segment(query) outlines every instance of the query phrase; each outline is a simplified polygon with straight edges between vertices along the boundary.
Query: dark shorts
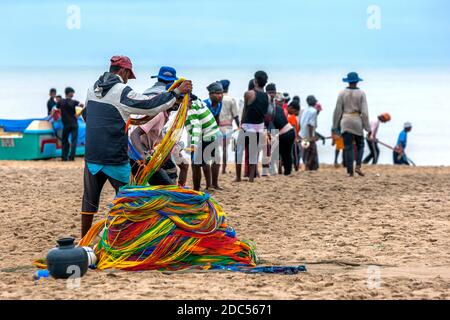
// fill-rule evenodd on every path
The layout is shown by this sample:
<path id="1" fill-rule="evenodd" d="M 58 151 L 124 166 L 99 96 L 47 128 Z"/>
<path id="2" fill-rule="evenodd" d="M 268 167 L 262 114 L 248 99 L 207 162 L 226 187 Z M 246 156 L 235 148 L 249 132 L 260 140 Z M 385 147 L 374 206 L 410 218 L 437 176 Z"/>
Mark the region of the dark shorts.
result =
<path id="1" fill-rule="evenodd" d="M 120 187 L 121 187 L 127 184 L 108 176 L 101 171 L 94 175 L 89 171 L 85 164 L 84 175 L 84 191 L 83 196 L 81 214 L 94 214 L 98 212 L 100 197 L 104 185 L 108 180 L 117 193 Z"/>

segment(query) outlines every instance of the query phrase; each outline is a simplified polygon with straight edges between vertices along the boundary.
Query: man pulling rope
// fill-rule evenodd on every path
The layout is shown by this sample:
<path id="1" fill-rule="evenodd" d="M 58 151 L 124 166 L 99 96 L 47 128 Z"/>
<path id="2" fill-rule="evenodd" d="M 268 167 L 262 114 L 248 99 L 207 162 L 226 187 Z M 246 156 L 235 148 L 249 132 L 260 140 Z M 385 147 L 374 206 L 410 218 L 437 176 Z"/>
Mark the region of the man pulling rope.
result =
<path id="1" fill-rule="evenodd" d="M 131 169 L 128 156 L 128 139 L 125 128 L 130 115 L 139 115 L 154 116 L 172 107 L 178 96 L 191 92 L 192 86 L 191 81 L 184 81 L 174 91 L 162 93 L 152 98 L 136 92 L 126 85 L 129 79 L 136 79 L 132 69 L 131 60 L 125 56 L 112 56 L 109 72 L 105 72 L 87 92 L 86 108 L 83 113 L 86 123 L 86 143 L 85 150 L 84 191 L 82 205 L 82 222 L 81 232 L 83 237 L 92 225 L 93 216 L 98 210 L 100 195 L 104 184 L 108 180 L 117 192 L 119 188 L 129 183 Z"/>

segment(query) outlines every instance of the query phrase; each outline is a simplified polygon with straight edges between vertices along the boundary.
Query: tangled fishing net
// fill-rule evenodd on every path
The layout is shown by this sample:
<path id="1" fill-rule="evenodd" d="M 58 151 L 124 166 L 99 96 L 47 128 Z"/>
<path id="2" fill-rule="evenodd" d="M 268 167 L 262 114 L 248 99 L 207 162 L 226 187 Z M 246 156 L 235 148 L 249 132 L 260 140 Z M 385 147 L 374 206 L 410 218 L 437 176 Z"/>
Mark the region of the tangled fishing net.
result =
<path id="1" fill-rule="evenodd" d="M 234 230 L 226 223 L 226 216 L 219 204 L 207 194 L 174 186 L 129 186 L 121 189 L 111 207 L 106 219 L 98 222 L 80 242 L 80 246 L 93 246 L 98 259 L 97 268 L 102 269 L 113 268 L 132 271 L 143 270 L 177 270 L 195 267 L 203 269 L 216 269 L 224 266 L 251 267 L 256 265 L 257 261 L 254 243 L 238 240 Z M 100 238 L 96 244 L 92 241 L 99 234 Z"/>

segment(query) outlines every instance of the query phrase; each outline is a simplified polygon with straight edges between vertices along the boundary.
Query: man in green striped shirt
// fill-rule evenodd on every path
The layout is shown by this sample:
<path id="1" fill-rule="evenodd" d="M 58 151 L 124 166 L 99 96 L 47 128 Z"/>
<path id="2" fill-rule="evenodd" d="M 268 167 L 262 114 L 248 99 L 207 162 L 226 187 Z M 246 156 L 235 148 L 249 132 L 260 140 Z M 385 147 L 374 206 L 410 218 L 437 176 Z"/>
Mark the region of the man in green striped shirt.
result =
<path id="1" fill-rule="evenodd" d="M 198 191 L 200 190 L 201 180 L 201 172 L 203 168 L 206 184 L 206 190 L 211 188 L 220 189 L 218 182 L 218 174 L 212 177 L 210 162 L 212 161 L 212 166 L 220 166 L 220 155 L 218 151 L 220 139 L 219 140 L 220 131 L 215 119 L 210 110 L 196 97 L 192 94 L 190 106 L 185 124 L 191 149 L 191 155 L 193 178 L 193 188 Z M 214 172 L 219 172 L 219 170 L 214 170 Z"/>

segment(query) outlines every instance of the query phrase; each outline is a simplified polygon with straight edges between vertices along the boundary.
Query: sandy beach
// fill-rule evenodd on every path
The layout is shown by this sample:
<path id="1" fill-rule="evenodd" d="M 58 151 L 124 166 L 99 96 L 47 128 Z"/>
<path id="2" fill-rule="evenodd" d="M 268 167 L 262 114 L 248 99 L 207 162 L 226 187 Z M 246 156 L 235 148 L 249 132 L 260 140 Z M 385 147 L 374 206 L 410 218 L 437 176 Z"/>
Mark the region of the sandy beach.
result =
<path id="1" fill-rule="evenodd" d="M 273 177 L 258 179 L 256 183 L 232 183 L 233 173 L 220 177 L 225 190 L 213 194 L 228 214 L 229 224 L 235 228 L 239 238 L 255 240 L 261 263 L 273 265 L 306 265 L 309 272 L 296 275 L 253 275 L 215 272 L 167 274 L 156 272 L 89 271 L 78 289 L 67 289 L 66 281 L 50 279 L 32 280 L 35 269 L 31 264 L 34 259 L 44 257 L 49 249 L 54 247 L 58 238 L 71 235 L 79 239 L 83 160 L 78 158 L 75 163 L 63 163 L 58 160 L 25 162 L 6 161 L 0 162 L 1 199 L 0 218 L 0 299 L 450 299 L 450 167 L 395 168 L 391 166 L 365 167 L 367 177 L 348 179 L 342 169 L 324 166 L 316 173 L 297 172 L 291 177 Z M 108 185 L 103 195 L 101 212 L 105 212 L 109 201 L 113 198 L 113 189 Z M 379 272 L 379 281 L 374 280 Z"/>

